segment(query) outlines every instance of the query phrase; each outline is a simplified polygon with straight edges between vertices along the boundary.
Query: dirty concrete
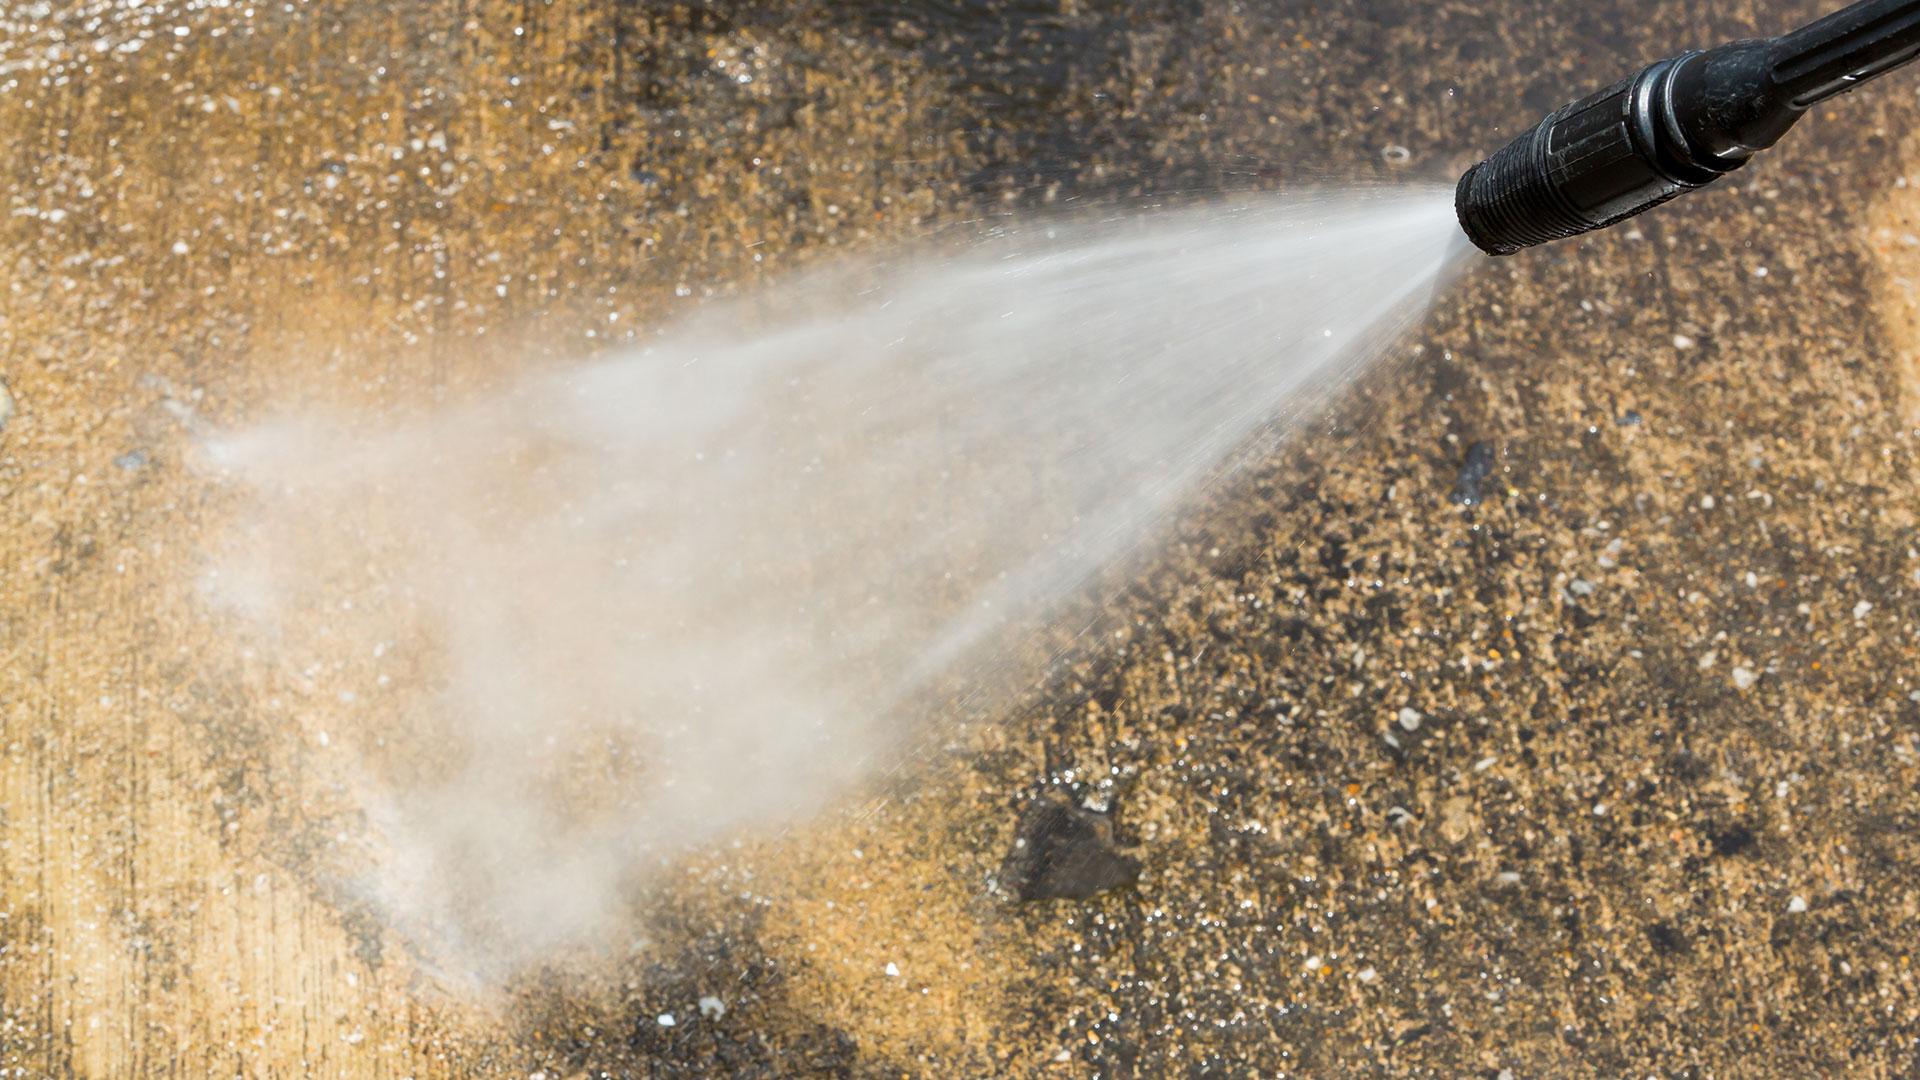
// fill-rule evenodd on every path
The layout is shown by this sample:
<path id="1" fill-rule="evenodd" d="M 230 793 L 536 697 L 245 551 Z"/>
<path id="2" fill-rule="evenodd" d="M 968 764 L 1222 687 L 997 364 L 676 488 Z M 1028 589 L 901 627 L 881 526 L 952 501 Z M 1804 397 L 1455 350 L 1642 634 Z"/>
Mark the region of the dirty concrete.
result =
<path id="1" fill-rule="evenodd" d="M 184 463 L 193 434 L 291 403 L 367 408 L 426 400 L 630 341 L 674 312 L 841 250 L 874 250 L 1021 207 L 1357 178 L 1446 177 L 1559 99 L 1682 43 L 1745 35 L 1814 15 L 1809 3 L 972 3 L 932 6 L 324 2 L 0 12 L 0 126 L 8 205 L 0 224 L 0 374 L 15 404 L 0 450 L 0 1066 L 15 1075 L 663 1076 L 684 1075 L 1911 1076 L 1920 1066 L 1920 837 L 1913 416 L 1920 165 L 1913 80 L 1898 77 L 1833 104 L 1754 170 L 1622 230 L 1474 269 L 1397 355 L 1323 423 L 1191 509 L 1163 553 L 1103 589 L 1054 675 L 847 809 L 789 836 L 695 858 L 646 907 L 632 951 L 471 993 L 415 959 L 335 872 L 366 824 L 327 749 L 303 737 L 335 704 L 227 669 L 190 590 L 200 533 L 221 508 Z M 1031 803 L 1062 798 L 1111 808 L 1115 842 L 1142 860 L 1139 882 L 1079 901 L 1011 902 L 994 879 Z M 1500 448 L 1470 507 L 1449 499 L 1471 446 Z"/>

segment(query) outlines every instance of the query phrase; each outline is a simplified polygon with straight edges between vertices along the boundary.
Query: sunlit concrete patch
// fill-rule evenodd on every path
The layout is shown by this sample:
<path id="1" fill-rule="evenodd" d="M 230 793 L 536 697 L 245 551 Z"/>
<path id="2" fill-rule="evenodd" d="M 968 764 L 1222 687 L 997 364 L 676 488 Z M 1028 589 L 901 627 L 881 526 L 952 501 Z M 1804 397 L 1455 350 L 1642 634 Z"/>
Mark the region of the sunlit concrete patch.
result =
<path id="1" fill-rule="evenodd" d="M 1920 430 L 1920 143 L 1910 139 L 1906 142 L 1905 168 L 1894 176 L 1876 178 L 1872 185 L 1877 189 L 1861 227 L 1862 246 L 1872 262 L 1876 309 L 1893 354 L 1895 381 L 1900 393 L 1898 406 L 1909 426 Z"/>

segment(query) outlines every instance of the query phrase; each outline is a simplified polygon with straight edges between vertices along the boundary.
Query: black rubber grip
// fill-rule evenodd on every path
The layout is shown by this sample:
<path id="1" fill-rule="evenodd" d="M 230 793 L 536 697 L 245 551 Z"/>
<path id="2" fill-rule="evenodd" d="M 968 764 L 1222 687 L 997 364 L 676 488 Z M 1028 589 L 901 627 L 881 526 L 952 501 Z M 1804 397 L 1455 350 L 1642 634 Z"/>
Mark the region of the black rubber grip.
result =
<path id="1" fill-rule="evenodd" d="M 1789 92 L 1795 108 L 1804 109 L 1824 99 L 1846 91 L 1920 57 L 1920 0 L 1864 0 L 1784 35 L 1774 40 L 1771 59 L 1776 83 Z"/>

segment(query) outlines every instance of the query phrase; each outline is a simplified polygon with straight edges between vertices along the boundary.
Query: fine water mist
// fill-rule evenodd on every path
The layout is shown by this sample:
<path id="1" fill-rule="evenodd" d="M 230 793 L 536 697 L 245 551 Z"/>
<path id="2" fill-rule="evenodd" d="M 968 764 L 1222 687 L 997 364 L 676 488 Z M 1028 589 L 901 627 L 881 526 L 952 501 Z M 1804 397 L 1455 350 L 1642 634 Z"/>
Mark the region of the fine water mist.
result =
<path id="1" fill-rule="evenodd" d="M 1147 543 L 1180 502 L 1359 372 L 1423 307 L 1461 248 L 1447 190 L 1308 195 L 1114 218 L 1004 227 L 961 252 L 809 273 L 749 299 L 715 304 L 641 348 L 528 378 L 495 394 L 408 418 L 292 415 L 211 442 L 207 456 L 245 497 L 207 586 L 249 643 L 351 705 L 354 788 L 378 841 L 357 887 L 423 952 L 454 971 L 494 977 L 575 947 L 627 941 L 630 897 L 671 858 L 745 830 L 793 824 L 899 760 L 956 697 L 988 698 L 1020 684 L 1018 657 L 1056 604 Z"/>

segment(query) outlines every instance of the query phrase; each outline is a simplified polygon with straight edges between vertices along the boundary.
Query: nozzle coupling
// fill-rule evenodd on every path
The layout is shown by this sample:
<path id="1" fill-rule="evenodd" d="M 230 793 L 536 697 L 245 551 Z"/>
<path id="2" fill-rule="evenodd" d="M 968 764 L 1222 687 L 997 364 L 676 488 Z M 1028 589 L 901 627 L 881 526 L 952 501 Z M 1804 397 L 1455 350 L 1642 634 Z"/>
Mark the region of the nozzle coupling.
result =
<path id="1" fill-rule="evenodd" d="M 1462 229 L 1477 246 L 1495 256 L 1610 226 L 1741 168 L 1754 154 L 1773 145 L 1813 105 L 1920 57 L 1920 0 L 1865 0 L 1777 38 L 1736 42 L 1657 61 L 1630 78 L 1558 110 L 1463 175 L 1456 190 L 1456 209 Z"/>
<path id="2" fill-rule="evenodd" d="M 1456 190 L 1456 209 L 1462 227 L 1474 244 L 1496 256 L 1603 228 L 1712 181 L 1745 163 L 1745 157 L 1725 161 L 1693 153 L 1672 109 L 1674 76 L 1703 55 L 1692 53 L 1654 63 L 1635 76 L 1558 110 L 1463 175 Z"/>

